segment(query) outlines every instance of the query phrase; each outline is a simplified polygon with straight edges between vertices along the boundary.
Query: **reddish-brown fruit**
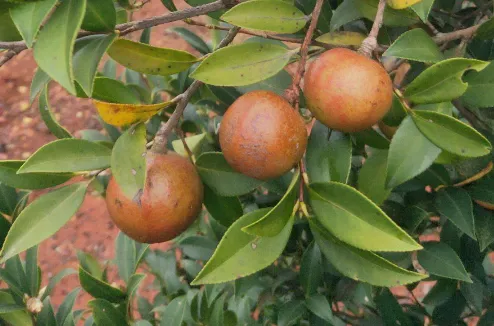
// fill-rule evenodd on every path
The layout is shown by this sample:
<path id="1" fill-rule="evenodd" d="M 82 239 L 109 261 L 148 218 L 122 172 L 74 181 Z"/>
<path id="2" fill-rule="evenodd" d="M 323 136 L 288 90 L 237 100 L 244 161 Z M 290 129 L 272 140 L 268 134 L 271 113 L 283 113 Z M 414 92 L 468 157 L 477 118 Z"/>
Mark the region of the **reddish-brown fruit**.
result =
<path id="1" fill-rule="evenodd" d="M 307 100 L 308 107 L 317 119 L 330 128 L 345 132 L 355 132 L 364 130 L 371 127 L 384 117 L 391 107 L 393 90 L 392 81 L 384 69 L 377 62 L 348 49 L 338 48 L 327 51 L 311 63 L 304 78 L 304 94 Z"/>
<path id="2" fill-rule="evenodd" d="M 267 91 L 252 91 L 238 98 L 228 109 L 221 123 L 219 131 L 219 141 L 226 160 L 234 169 L 248 176 L 262 180 L 278 177 L 290 170 L 303 156 L 307 143 L 307 132 L 303 119 L 290 105 L 285 99 L 273 92 Z"/>
<path id="3" fill-rule="evenodd" d="M 378 126 L 381 131 L 387 138 L 391 140 L 396 132 L 398 128 L 399 127 L 390 126 L 386 124 L 382 121 L 381 120 L 378 124 Z"/>
<path id="4" fill-rule="evenodd" d="M 146 160 L 147 175 L 143 193 L 140 199 L 140 205 L 135 199 L 129 198 L 123 194 L 115 179 L 111 177 L 106 193 L 106 202 L 111 217 L 118 228 L 134 240 L 144 243 L 155 243 L 168 241 L 185 231 L 194 221 L 202 209 L 203 187 L 198 174 L 193 164 L 187 159 L 182 157 L 175 153 L 168 152 L 167 154 L 148 153 Z"/>

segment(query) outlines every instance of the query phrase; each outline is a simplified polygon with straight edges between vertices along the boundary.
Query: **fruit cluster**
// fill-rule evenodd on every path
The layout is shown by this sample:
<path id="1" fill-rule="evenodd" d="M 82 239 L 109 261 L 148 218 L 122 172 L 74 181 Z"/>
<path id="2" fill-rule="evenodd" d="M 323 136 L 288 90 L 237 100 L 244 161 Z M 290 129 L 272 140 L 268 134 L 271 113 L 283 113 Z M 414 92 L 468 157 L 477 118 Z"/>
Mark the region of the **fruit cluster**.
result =
<path id="1" fill-rule="evenodd" d="M 238 98 L 229 108 L 223 118 L 219 131 L 219 142 L 225 158 L 233 169 L 250 177 L 263 180 L 279 177 L 293 168 L 303 157 L 308 141 L 307 130 L 303 119 L 284 98 L 270 91 L 252 91 Z M 189 160 L 174 153 L 158 154 L 148 152 L 146 181 L 143 192 L 134 198 L 126 198 L 113 177 L 110 182 L 107 191 L 106 200 L 110 215 L 117 226 L 130 237 L 140 242 L 149 243 L 163 242 L 173 239 L 193 223 L 202 208 L 203 188 L 200 178 L 194 166 Z M 327 51 L 312 62 L 305 75 L 304 82 L 304 93 L 308 108 L 317 119 L 329 128 L 345 132 L 356 132 L 370 128 L 381 120 L 391 107 L 393 90 L 392 83 L 386 71 L 376 62 L 351 50 L 341 48 Z"/>

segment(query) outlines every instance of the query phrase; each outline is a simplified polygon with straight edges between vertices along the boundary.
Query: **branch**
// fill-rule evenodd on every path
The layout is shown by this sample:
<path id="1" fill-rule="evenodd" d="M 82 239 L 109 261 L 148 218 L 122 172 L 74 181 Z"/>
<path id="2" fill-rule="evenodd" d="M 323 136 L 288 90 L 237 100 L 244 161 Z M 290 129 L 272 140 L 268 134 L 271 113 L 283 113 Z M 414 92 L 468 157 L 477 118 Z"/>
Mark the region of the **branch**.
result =
<path id="1" fill-rule="evenodd" d="M 194 93 L 204 84 L 200 80 L 195 80 L 187 90 L 183 94 L 181 99 L 178 103 L 177 106 L 167 122 L 161 126 L 156 135 L 152 146 L 150 151 L 157 153 L 161 153 L 163 154 L 167 152 L 167 139 L 169 135 L 177 125 L 186 107 Z M 227 35 L 220 43 L 216 49 L 222 48 L 226 46 L 231 43 L 237 34 L 240 29 L 239 27 L 235 27 L 230 29 L 229 33 Z"/>
<path id="2" fill-rule="evenodd" d="M 301 47 L 300 54 L 301 57 L 299 63 L 297 72 L 293 79 L 292 84 L 288 90 L 287 89 L 288 100 L 295 108 L 298 112 L 299 106 L 300 83 L 305 70 L 309 48 L 312 41 L 313 34 L 316 28 L 319 17 L 323 3 L 323 0 L 317 0 L 317 1 L 312 14 L 312 18 L 307 32 Z"/>
<path id="3" fill-rule="evenodd" d="M 384 13 L 386 5 L 386 0 L 380 0 L 379 2 L 377 11 L 372 28 L 367 38 L 362 42 L 359 52 L 360 53 L 368 57 L 372 57 L 372 52 L 378 47 L 377 38 L 378 34 L 383 22 L 384 17 Z"/>
<path id="4" fill-rule="evenodd" d="M 481 25 L 482 24 L 478 24 L 468 28 L 455 31 L 447 33 L 440 33 L 438 34 L 433 38 L 436 44 L 441 44 L 455 40 L 472 37 L 477 31 Z"/>
<path id="5" fill-rule="evenodd" d="M 121 24 L 115 26 L 115 31 L 119 31 L 121 36 L 140 30 L 163 24 L 182 20 L 193 17 L 202 15 L 234 6 L 239 0 L 217 0 L 217 1 L 207 4 L 189 8 L 180 11 L 172 12 L 167 14 Z M 10 50 L 0 59 L 0 67 L 19 53 L 28 48 L 24 42 L 20 41 L 21 42 L 0 42 L 0 49 L 6 49 Z M 89 35 L 100 34 L 106 34 L 104 33 L 97 33 L 85 31 L 80 31 L 77 36 L 78 39 Z"/>

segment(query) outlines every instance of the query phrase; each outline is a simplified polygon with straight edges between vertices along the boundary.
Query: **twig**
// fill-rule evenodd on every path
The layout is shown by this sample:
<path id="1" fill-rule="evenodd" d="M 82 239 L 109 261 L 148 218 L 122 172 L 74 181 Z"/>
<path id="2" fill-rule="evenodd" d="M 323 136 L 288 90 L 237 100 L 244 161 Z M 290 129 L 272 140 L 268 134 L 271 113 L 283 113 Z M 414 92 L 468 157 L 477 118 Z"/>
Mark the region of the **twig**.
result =
<path id="1" fill-rule="evenodd" d="M 442 44 L 447 42 L 464 38 L 469 38 L 473 36 L 477 31 L 481 24 L 477 24 L 468 28 L 455 31 L 448 33 L 440 33 L 436 36 L 433 38 L 436 44 Z"/>
<path id="2" fill-rule="evenodd" d="M 264 33 L 256 32 L 244 29 L 240 29 L 239 33 L 249 35 L 261 37 L 268 39 L 277 40 L 284 42 L 298 44 L 302 44 L 304 40 L 300 38 L 286 37 Z M 183 21 L 190 25 L 204 27 L 211 30 L 229 30 L 229 27 L 218 26 L 210 24 L 207 24 L 190 19 L 187 19 Z M 336 47 L 345 47 L 347 46 L 337 46 L 313 40 L 312 39 L 310 45 L 317 46 L 327 49 L 332 49 Z M 349 47 L 353 46 L 348 46 Z"/>
<path id="3" fill-rule="evenodd" d="M 200 80 L 195 80 L 187 90 L 183 93 L 182 98 L 167 122 L 161 126 L 156 135 L 152 146 L 150 151 L 157 153 L 166 153 L 167 139 L 168 136 L 173 130 L 177 125 L 188 103 L 193 95 L 203 84 Z M 226 46 L 231 43 L 240 29 L 239 27 L 233 27 L 224 39 L 220 43 L 218 46 L 218 49 Z"/>
<path id="4" fill-rule="evenodd" d="M 360 53 L 368 57 L 371 57 L 373 51 L 378 47 L 377 38 L 378 34 L 383 22 L 384 17 L 384 13 L 386 5 L 386 0 L 380 0 L 379 2 L 377 11 L 372 28 L 367 38 L 362 42 L 359 52 Z"/>
<path id="5" fill-rule="evenodd" d="M 312 42 L 312 37 L 314 32 L 316 28 L 319 17 L 323 3 L 323 0 L 317 0 L 316 4 L 313 11 L 312 16 L 311 22 L 308 29 L 301 47 L 300 54 L 301 57 L 299 63 L 297 72 L 294 77 L 291 85 L 289 89 L 287 90 L 288 100 L 294 107 L 298 112 L 299 108 L 300 82 L 305 71 L 305 66 L 307 61 L 307 57 L 310 43 Z"/>
<path id="6" fill-rule="evenodd" d="M 494 163 L 493 162 L 489 162 L 487 166 L 476 174 L 469 178 L 453 185 L 453 187 L 462 187 L 470 184 L 481 179 L 492 171 L 494 167 Z M 442 189 L 448 187 L 445 185 L 440 185 L 434 189 L 436 192 Z"/>
<path id="7" fill-rule="evenodd" d="M 194 163 L 194 159 L 195 161 L 194 155 L 188 145 L 186 141 L 184 133 L 182 129 L 181 129 L 177 126 L 175 129 L 175 131 L 179 137 L 189 158 L 192 163 Z"/>

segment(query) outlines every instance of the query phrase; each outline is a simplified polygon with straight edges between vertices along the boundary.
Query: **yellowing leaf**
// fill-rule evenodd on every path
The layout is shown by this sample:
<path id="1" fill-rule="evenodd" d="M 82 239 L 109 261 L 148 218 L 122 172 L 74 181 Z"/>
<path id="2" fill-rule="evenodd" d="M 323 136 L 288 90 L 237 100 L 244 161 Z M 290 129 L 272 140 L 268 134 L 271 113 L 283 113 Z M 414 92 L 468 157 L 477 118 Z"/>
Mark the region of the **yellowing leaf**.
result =
<path id="1" fill-rule="evenodd" d="M 362 42 L 366 37 L 365 35 L 357 32 L 347 31 L 336 31 L 320 35 L 316 40 L 320 42 L 332 45 L 345 46 L 360 46 Z"/>
<path id="2" fill-rule="evenodd" d="M 106 123 L 117 126 L 123 126 L 138 122 L 145 121 L 162 109 L 172 104 L 171 101 L 155 104 L 148 105 L 140 104 L 126 104 L 102 102 L 93 99 L 93 103 L 97 109 L 101 117 Z"/>
<path id="3" fill-rule="evenodd" d="M 155 75 L 171 75 L 186 70 L 199 60 L 188 52 L 171 49 L 154 47 L 149 45 L 124 39 L 118 39 L 112 44 L 107 53 L 115 61 L 128 68 L 141 73 Z"/>
<path id="4" fill-rule="evenodd" d="M 388 5 L 394 9 L 402 9 L 407 8 L 413 5 L 422 1 L 423 0 L 387 0 Z"/>

